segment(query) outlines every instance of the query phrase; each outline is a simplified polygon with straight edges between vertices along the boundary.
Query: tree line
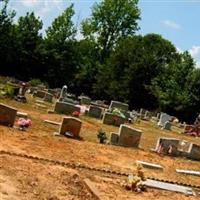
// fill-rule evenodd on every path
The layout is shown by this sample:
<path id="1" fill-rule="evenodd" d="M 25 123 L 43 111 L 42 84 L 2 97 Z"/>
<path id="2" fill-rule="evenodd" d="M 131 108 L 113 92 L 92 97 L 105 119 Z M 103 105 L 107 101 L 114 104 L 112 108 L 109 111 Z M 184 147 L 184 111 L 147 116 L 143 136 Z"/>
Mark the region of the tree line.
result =
<path id="1" fill-rule="evenodd" d="M 140 19 L 140 10 L 138 7 L 138 0 L 103 0 L 99 3 L 95 3 L 92 9 L 91 16 L 81 22 L 80 31 L 83 37 L 82 39 L 77 39 L 77 29 L 73 22 L 72 18 L 75 14 L 73 4 L 68 7 L 57 17 L 53 21 L 43 34 L 41 32 L 43 25 L 42 20 L 32 12 L 18 18 L 17 22 L 14 23 L 16 12 L 8 9 L 8 0 L 1 0 L 0 19 L 0 75 L 12 76 L 21 80 L 26 81 L 36 78 L 48 83 L 51 88 L 60 87 L 64 85 L 68 85 L 69 91 L 77 95 L 83 93 L 95 99 L 116 100 L 127 102 L 132 109 L 145 108 L 151 110 L 160 110 L 176 116 L 185 121 L 193 121 L 200 109 L 200 69 L 195 68 L 195 62 L 191 56 L 187 51 L 180 53 L 171 42 L 167 40 L 160 35 L 153 33 L 142 36 L 137 34 L 139 28 L 138 23 Z"/>

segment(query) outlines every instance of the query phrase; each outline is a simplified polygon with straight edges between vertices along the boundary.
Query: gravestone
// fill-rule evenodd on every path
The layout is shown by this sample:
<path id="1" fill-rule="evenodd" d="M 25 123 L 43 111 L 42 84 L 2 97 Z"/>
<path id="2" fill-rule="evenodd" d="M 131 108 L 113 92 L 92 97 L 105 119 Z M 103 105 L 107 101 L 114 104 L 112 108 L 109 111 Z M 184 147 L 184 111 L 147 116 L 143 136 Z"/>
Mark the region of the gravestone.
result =
<path id="1" fill-rule="evenodd" d="M 15 119 L 17 112 L 17 110 L 16 109 L 11 107 L 4 104 L 0 104 L 0 125 L 3 125 L 12 127 L 14 125 Z"/>
<path id="2" fill-rule="evenodd" d="M 78 138 L 79 136 L 79 135 L 81 128 L 82 123 L 81 120 L 78 119 L 73 117 L 64 117 L 62 123 L 60 127 L 59 134 L 64 135 L 66 134 L 64 133 L 69 133 L 73 135 L 74 138 Z"/>
<path id="3" fill-rule="evenodd" d="M 50 93 L 46 93 L 44 99 L 43 100 L 51 103 L 53 100 L 53 95 Z"/>
<path id="4" fill-rule="evenodd" d="M 168 121 L 167 120 L 164 124 L 163 129 L 167 130 L 171 130 L 171 123 Z"/>
<path id="5" fill-rule="evenodd" d="M 38 90 L 33 93 L 33 97 L 44 98 L 46 93 L 46 92 L 42 90 Z"/>
<path id="6" fill-rule="evenodd" d="M 143 119 L 145 115 L 146 110 L 142 108 L 141 107 L 139 114 L 140 118 Z"/>
<path id="7" fill-rule="evenodd" d="M 178 148 L 180 141 L 181 140 L 174 138 L 170 138 L 162 137 L 158 139 L 156 147 L 155 151 L 156 150 L 157 152 L 161 144 L 162 146 L 164 155 L 165 154 L 169 154 L 169 151 L 170 147 L 172 147 L 172 153 L 171 151 L 170 155 L 176 156 L 179 155 Z"/>
<path id="8" fill-rule="evenodd" d="M 191 143 L 190 150 L 189 148 L 188 158 L 192 159 L 193 160 L 200 160 L 200 145 L 195 144 Z"/>
<path id="9" fill-rule="evenodd" d="M 163 127 L 165 123 L 166 122 L 171 120 L 171 116 L 165 113 L 161 113 L 160 118 L 158 124 L 158 126 Z"/>
<path id="10" fill-rule="evenodd" d="M 60 93 L 59 101 L 62 102 L 66 97 L 67 99 L 67 87 L 65 84 L 62 88 L 61 92 Z"/>
<path id="11" fill-rule="evenodd" d="M 115 108 L 119 109 L 123 111 L 128 111 L 129 107 L 129 105 L 128 104 L 117 101 L 111 101 L 111 103 L 109 107 L 109 109 L 110 111 L 114 109 Z"/>
<path id="12" fill-rule="evenodd" d="M 112 113 L 106 112 L 105 112 L 103 116 L 103 124 L 118 126 L 120 126 L 120 125 L 125 123 L 126 119 L 122 117 Z"/>
<path id="13" fill-rule="evenodd" d="M 119 138 L 119 134 L 117 133 L 111 132 L 110 139 L 110 144 L 114 145 L 118 145 Z"/>
<path id="14" fill-rule="evenodd" d="M 91 98 L 90 98 L 86 96 L 82 96 L 81 95 L 80 100 L 81 105 L 90 105 L 91 101 Z"/>
<path id="15" fill-rule="evenodd" d="M 57 101 L 55 105 L 54 112 L 62 114 L 71 114 L 76 111 L 80 113 L 80 107 L 75 106 L 75 105 L 70 103 L 62 102 Z"/>
<path id="16" fill-rule="evenodd" d="M 145 121 L 146 120 L 150 120 L 151 116 L 150 112 L 146 110 L 144 116 Z"/>
<path id="17" fill-rule="evenodd" d="M 189 142 L 187 141 L 183 140 L 179 142 L 178 149 L 179 156 L 182 156 L 187 157 L 188 153 L 190 152 L 191 142 Z"/>
<path id="18" fill-rule="evenodd" d="M 99 107 L 95 106 L 93 106 L 91 105 L 89 109 L 88 114 L 90 117 L 101 118 L 103 109 Z"/>
<path id="19" fill-rule="evenodd" d="M 119 131 L 119 145 L 129 147 L 138 147 L 139 145 L 142 133 L 142 131 L 128 126 L 126 125 L 121 125 Z"/>

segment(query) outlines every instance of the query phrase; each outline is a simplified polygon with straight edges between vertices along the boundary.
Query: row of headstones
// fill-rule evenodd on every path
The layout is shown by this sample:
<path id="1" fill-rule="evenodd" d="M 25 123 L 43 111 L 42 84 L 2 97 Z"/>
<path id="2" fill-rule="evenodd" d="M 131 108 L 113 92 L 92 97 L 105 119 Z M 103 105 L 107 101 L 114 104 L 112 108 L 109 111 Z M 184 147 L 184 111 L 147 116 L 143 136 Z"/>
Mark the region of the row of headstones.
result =
<path id="1" fill-rule="evenodd" d="M 173 152 L 172 150 L 171 155 L 178 156 L 183 156 L 187 157 L 191 159 L 200 160 L 200 145 L 195 144 L 187 142 L 184 142 L 177 139 L 171 138 L 159 138 L 155 150 L 157 151 L 161 143 L 162 145 L 163 151 L 167 153 L 168 152 L 170 147 L 173 147 Z M 121 124 L 118 133 L 111 133 L 110 142 L 111 144 L 123 146 L 128 147 L 138 147 L 139 145 L 142 134 L 142 130 L 135 129 L 129 126 Z M 68 133 L 72 134 L 74 138 L 78 138 L 81 128 L 82 123 L 79 119 L 71 117 L 64 117 L 59 130 L 59 134 L 64 135 Z M 3 125 L 12 127 L 14 124 L 17 112 L 17 110 L 11 107 L 7 106 L 3 104 L 0 104 L 0 125 Z"/>
<path id="2" fill-rule="evenodd" d="M 112 108 L 120 108 L 125 114 L 126 112 L 125 116 L 128 115 L 128 104 L 124 104 L 120 102 L 114 101 L 112 101 L 108 110 L 106 112 L 105 109 L 100 106 L 96 105 L 90 105 L 87 114 L 88 116 L 93 117 L 98 119 L 102 119 L 103 117 L 103 123 L 105 124 L 119 126 L 122 124 L 124 124 L 127 119 L 127 117 L 123 117 L 119 115 L 111 113 Z M 80 112 L 81 107 L 70 102 L 63 102 L 57 101 L 54 108 L 54 112 L 62 114 L 71 114 L 76 111 L 79 112 Z"/>
<path id="3" fill-rule="evenodd" d="M 165 155 L 166 154 L 173 156 L 178 156 L 185 157 L 196 160 L 200 160 L 200 145 L 195 144 L 187 141 L 183 141 L 175 138 L 171 138 L 161 137 L 163 138 L 159 138 L 157 142 L 156 147 L 153 151 L 154 151 L 158 152 L 161 145 L 162 147 L 162 151 Z M 170 148 L 171 150 L 169 154 L 169 152 Z"/>

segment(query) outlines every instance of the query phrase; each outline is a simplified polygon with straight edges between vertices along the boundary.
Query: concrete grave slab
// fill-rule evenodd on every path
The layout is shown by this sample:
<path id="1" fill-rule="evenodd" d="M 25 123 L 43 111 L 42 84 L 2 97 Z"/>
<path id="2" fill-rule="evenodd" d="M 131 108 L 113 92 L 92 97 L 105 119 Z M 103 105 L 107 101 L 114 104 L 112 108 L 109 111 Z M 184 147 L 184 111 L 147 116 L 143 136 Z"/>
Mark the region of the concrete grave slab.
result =
<path id="1" fill-rule="evenodd" d="M 154 188 L 166 190 L 171 191 L 182 193 L 189 195 L 195 195 L 195 193 L 192 188 L 178 185 L 176 184 L 165 183 L 160 181 L 158 181 L 147 179 L 144 183 L 145 186 Z"/>
<path id="2" fill-rule="evenodd" d="M 129 147 L 138 147 L 139 145 L 142 133 L 142 131 L 128 126 L 126 125 L 121 125 L 119 131 L 119 145 Z"/>
<path id="3" fill-rule="evenodd" d="M 17 117 L 27 118 L 28 116 L 28 114 L 23 112 L 17 112 L 16 116 L 17 114 Z"/>
<path id="4" fill-rule="evenodd" d="M 176 169 L 177 174 L 178 173 L 182 173 L 184 174 L 191 175 L 200 176 L 200 171 L 188 170 Z"/>
<path id="5" fill-rule="evenodd" d="M 79 112 L 80 112 L 80 107 L 75 106 L 75 105 L 70 103 L 62 102 L 57 101 L 55 105 L 54 112 L 61 114 L 71 114 L 76 111 Z"/>
<path id="6" fill-rule="evenodd" d="M 78 119 L 73 117 L 64 117 L 62 123 L 60 127 L 59 134 L 64 135 L 65 135 L 66 131 L 67 133 L 71 133 L 72 134 L 74 138 L 78 138 L 79 136 L 79 135 L 81 128 L 82 124 L 81 120 Z"/>
<path id="7" fill-rule="evenodd" d="M 163 169 L 163 167 L 161 165 L 147 162 L 137 160 L 136 163 L 140 164 L 145 167 L 155 169 Z"/>
<path id="8" fill-rule="evenodd" d="M 17 112 L 18 111 L 14 108 L 1 103 L 0 104 L 0 125 L 8 126 L 13 127 L 15 120 Z"/>
<path id="9" fill-rule="evenodd" d="M 47 123 L 55 125 L 61 125 L 61 123 L 59 122 L 48 120 L 44 120 L 45 123 Z"/>

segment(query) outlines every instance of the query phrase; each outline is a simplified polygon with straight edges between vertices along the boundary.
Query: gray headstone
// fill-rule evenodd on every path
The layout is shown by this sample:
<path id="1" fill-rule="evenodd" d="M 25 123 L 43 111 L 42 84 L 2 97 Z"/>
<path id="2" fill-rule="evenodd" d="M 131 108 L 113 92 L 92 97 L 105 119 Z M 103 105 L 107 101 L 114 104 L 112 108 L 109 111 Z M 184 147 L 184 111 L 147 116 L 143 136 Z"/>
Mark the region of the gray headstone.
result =
<path id="1" fill-rule="evenodd" d="M 92 117 L 99 118 L 101 118 L 103 109 L 99 107 L 95 106 L 93 106 L 91 105 L 89 109 L 88 115 Z"/>
<path id="2" fill-rule="evenodd" d="M 81 98 L 81 105 L 90 105 L 91 101 L 91 98 L 85 96 L 81 96 L 80 100 Z"/>
<path id="3" fill-rule="evenodd" d="M 44 99 L 43 100 L 51 103 L 53 100 L 53 95 L 50 93 L 46 93 Z"/>
<path id="4" fill-rule="evenodd" d="M 4 104 L 0 104 L 0 125 L 3 125 L 12 127 L 14 124 L 17 112 L 17 110 L 16 109 L 11 107 Z"/>
<path id="5" fill-rule="evenodd" d="M 119 131 L 119 145 L 125 146 L 128 147 L 138 147 L 139 145 L 142 133 L 142 131 L 128 126 L 126 125 L 121 125 Z"/>
<path id="6" fill-rule="evenodd" d="M 110 139 L 110 143 L 113 145 L 118 145 L 119 138 L 119 134 L 117 133 L 111 132 Z"/>
<path id="7" fill-rule="evenodd" d="M 78 138 L 79 136 L 79 135 L 81 128 L 82 123 L 81 120 L 78 119 L 73 117 L 64 117 L 62 123 L 60 127 L 59 134 L 64 135 L 65 135 L 66 132 L 73 134 L 74 139 L 75 138 Z"/>
<path id="8" fill-rule="evenodd" d="M 113 125 L 116 126 L 120 126 L 120 125 L 125 123 L 126 119 L 122 117 L 112 113 L 106 112 L 105 112 L 103 116 L 103 124 Z"/>
<path id="9" fill-rule="evenodd" d="M 171 116 L 165 113 L 161 113 L 160 118 L 158 123 L 158 127 L 159 126 L 163 127 L 165 123 L 166 122 L 171 120 Z"/>
<path id="10" fill-rule="evenodd" d="M 171 123 L 168 121 L 167 120 L 164 124 L 163 129 L 167 130 L 171 130 Z"/>
<path id="11" fill-rule="evenodd" d="M 192 143 L 189 150 L 188 158 L 192 159 L 193 160 L 200 160 L 200 145 L 194 144 Z"/>
<path id="12" fill-rule="evenodd" d="M 156 147 L 156 151 L 158 150 L 160 145 L 162 145 L 164 155 L 165 154 L 169 154 L 169 148 L 172 147 L 172 149 L 173 149 L 171 154 L 169 155 L 174 155 L 174 156 L 178 155 L 178 148 L 180 140 L 175 138 L 170 138 L 162 137 L 158 139 Z"/>
<path id="13" fill-rule="evenodd" d="M 33 93 L 33 97 L 35 97 L 44 98 L 46 93 L 46 92 L 42 90 L 38 90 Z"/>
<path id="14" fill-rule="evenodd" d="M 65 84 L 62 88 L 61 92 L 60 93 L 59 101 L 63 101 L 63 99 L 67 98 L 67 87 Z"/>
<path id="15" fill-rule="evenodd" d="M 71 114 L 75 111 L 80 112 L 80 107 L 75 106 L 74 104 L 62 102 L 57 101 L 55 105 L 54 112 L 62 114 Z"/>
<path id="16" fill-rule="evenodd" d="M 109 110 L 111 110 L 115 108 L 125 111 L 128 111 L 129 107 L 129 105 L 128 104 L 117 101 L 111 101 L 111 103 L 109 107 Z"/>

